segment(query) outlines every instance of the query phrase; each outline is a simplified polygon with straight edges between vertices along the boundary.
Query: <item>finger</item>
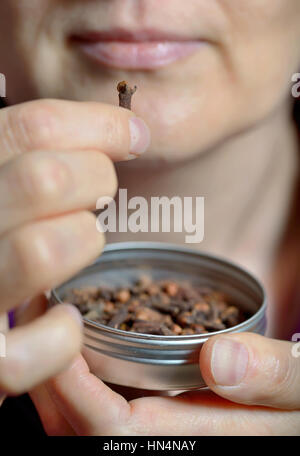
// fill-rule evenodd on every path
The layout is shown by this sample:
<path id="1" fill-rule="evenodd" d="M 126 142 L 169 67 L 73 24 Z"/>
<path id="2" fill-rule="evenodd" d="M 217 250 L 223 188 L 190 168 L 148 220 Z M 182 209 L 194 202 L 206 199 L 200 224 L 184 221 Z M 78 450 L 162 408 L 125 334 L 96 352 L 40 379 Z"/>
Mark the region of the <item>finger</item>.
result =
<path id="1" fill-rule="evenodd" d="M 188 393 L 176 398 L 154 397 L 149 397 L 133 400 L 123 408 L 124 404 L 117 404 L 114 397 L 106 396 L 107 390 L 102 390 L 104 384 L 87 372 L 86 367 L 74 369 L 70 378 L 72 366 L 62 383 L 47 382 L 47 388 L 58 407 L 68 421 L 76 431 L 76 435 L 163 435 L 172 436 L 209 435 L 271 435 L 298 435 L 300 422 L 300 412 L 296 411 L 285 412 L 259 407 L 246 407 L 223 399 L 208 391 Z M 65 372 L 58 377 L 65 376 Z"/>
<path id="2" fill-rule="evenodd" d="M 0 211 L 1 215 L 0 228 L 0 234 L 32 220 L 82 209 L 96 208 L 97 198 L 104 196 L 113 197 L 117 189 L 117 179 L 113 163 L 105 154 L 95 151 L 55 152 L 30 152 L 10 161 L 0 168 Z"/>
<path id="3" fill-rule="evenodd" d="M 76 355 L 80 350 L 82 341 L 81 320 L 80 314 L 74 306 L 61 304 L 52 308 L 45 314 L 27 325 L 14 329 L 7 334 L 6 343 L 6 356 L 0 359 L 0 390 L 5 393 L 10 394 L 19 394 L 25 392 L 52 376 L 61 371 Z"/>
<path id="4" fill-rule="evenodd" d="M 104 235 L 96 230 L 96 217 L 91 213 L 83 211 L 37 222 L 30 225 L 26 225 L 11 232 L 0 240 L 0 269 L 1 311 L 7 310 L 53 287 L 62 282 L 96 259 L 102 250 L 104 242 Z"/>
<path id="5" fill-rule="evenodd" d="M 142 119 L 136 117 L 132 111 L 108 104 L 92 102 L 80 102 L 57 100 L 37 100 L 2 109 L 0 113 L 0 148 L 1 154 L 0 163 L 10 160 L 14 155 L 34 150 L 47 149 L 63 150 L 68 149 L 92 149 L 104 152 L 114 160 L 125 160 L 142 154 L 148 146 L 150 141 L 150 134 L 148 128 Z"/>
<path id="6" fill-rule="evenodd" d="M 100 380 L 88 371 L 89 369 L 81 354 L 69 368 L 47 383 L 48 392 L 60 411 L 67 420 L 78 435 L 112 435 L 111 433 L 118 433 L 129 419 L 130 415 L 130 407 L 127 401 L 121 396 L 113 391 Z"/>
<path id="7" fill-rule="evenodd" d="M 48 436 L 71 436 L 76 434 L 69 424 L 58 410 L 46 388 L 43 384 L 30 391 L 30 396 L 33 402 L 41 420 L 44 429 Z"/>
<path id="8" fill-rule="evenodd" d="M 89 371 L 88 367 L 81 356 L 75 360 L 71 367 L 47 383 L 48 392 L 60 411 L 78 435 L 216 435 L 267 435 L 273 432 L 277 435 L 297 435 L 300 423 L 300 412 L 296 411 L 286 412 L 278 412 L 277 410 L 260 407 L 247 407 L 231 402 L 219 397 L 208 391 L 203 391 L 195 393 L 186 393 L 181 397 L 176 398 L 155 397 L 139 398 L 128 403 L 120 396 L 111 390 L 93 375 Z"/>
<path id="9" fill-rule="evenodd" d="M 132 401 L 131 405 L 132 411 L 132 419 L 125 435 L 162 436 L 231 436 L 290 435 L 299 435 L 300 417 L 300 411 L 280 411 L 264 407 L 239 405 L 221 398 L 209 391 L 204 390 L 195 392 L 189 392 L 174 398 L 158 397 L 149 397 Z"/>
<path id="10" fill-rule="evenodd" d="M 204 379 L 209 387 L 217 394 L 232 401 L 247 404 L 254 404 L 287 409 L 300 409 L 300 365 L 299 358 L 293 357 L 292 348 L 293 343 L 270 339 L 253 333 L 242 333 L 228 336 L 217 336 L 212 338 L 205 343 L 200 354 L 200 368 Z"/>

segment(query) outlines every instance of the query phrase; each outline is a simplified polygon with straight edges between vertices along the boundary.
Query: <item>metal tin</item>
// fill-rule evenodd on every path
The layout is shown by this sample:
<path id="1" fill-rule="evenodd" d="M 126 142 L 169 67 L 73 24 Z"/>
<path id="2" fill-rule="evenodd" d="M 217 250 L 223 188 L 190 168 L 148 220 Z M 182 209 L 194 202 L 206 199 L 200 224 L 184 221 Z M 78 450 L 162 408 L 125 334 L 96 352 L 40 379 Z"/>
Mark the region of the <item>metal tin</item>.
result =
<path id="1" fill-rule="evenodd" d="M 251 274 L 240 267 L 226 260 L 194 250 L 170 244 L 146 242 L 127 242 L 107 245 L 104 251 L 95 263 L 82 271 L 70 280 L 51 292 L 50 305 L 61 303 L 61 298 L 68 289 L 89 285 L 98 285 L 120 286 L 127 285 L 141 274 L 149 272 L 155 278 L 173 278 L 181 280 L 188 280 L 199 285 L 213 286 L 226 293 L 237 306 L 252 313 L 252 317 L 238 325 L 229 329 L 202 335 L 170 336 L 146 335 L 118 330 L 84 319 L 84 343 L 83 354 L 92 372 L 104 381 L 118 385 L 151 390 L 188 390 L 204 387 L 205 383 L 201 376 L 198 364 L 200 349 L 206 340 L 216 334 L 227 334 L 248 331 L 264 334 L 266 323 L 266 299 L 263 287 Z"/>

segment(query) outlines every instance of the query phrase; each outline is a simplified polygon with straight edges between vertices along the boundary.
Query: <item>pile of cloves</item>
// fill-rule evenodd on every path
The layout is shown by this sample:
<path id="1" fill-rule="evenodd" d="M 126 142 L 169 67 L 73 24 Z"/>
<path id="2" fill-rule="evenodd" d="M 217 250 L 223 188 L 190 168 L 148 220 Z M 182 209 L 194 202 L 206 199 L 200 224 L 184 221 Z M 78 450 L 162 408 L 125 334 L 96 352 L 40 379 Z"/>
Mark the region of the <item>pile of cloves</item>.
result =
<path id="1" fill-rule="evenodd" d="M 243 312 L 235 305 L 230 300 L 225 294 L 208 287 L 193 285 L 187 282 L 181 282 L 174 280 L 153 280 L 148 276 L 142 276 L 130 286 L 118 288 L 98 287 L 84 287 L 70 290 L 64 297 L 64 302 L 74 303 L 85 318 L 113 328 L 139 333 L 158 335 L 183 335 L 202 334 L 221 330 L 232 327 L 242 322 L 250 316 Z"/>

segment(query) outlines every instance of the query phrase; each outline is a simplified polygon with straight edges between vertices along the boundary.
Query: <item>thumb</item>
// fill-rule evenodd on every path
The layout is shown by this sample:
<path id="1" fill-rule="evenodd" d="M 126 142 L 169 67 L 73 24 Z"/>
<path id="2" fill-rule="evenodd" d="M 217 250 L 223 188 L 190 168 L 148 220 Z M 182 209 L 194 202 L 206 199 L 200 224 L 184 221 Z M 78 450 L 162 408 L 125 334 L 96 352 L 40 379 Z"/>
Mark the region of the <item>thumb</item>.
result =
<path id="1" fill-rule="evenodd" d="M 296 357 L 293 348 L 294 344 L 289 342 L 270 339 L 253 333 L 241 333 L 229 335 L 213 337 L 204 344 L 200 354 L 200 367 L 202 375 L 208 386 L 217 394 L 225 398 L 238 403 L 267 406 L 288 409 L 300 409 L 300 357 Z"/>

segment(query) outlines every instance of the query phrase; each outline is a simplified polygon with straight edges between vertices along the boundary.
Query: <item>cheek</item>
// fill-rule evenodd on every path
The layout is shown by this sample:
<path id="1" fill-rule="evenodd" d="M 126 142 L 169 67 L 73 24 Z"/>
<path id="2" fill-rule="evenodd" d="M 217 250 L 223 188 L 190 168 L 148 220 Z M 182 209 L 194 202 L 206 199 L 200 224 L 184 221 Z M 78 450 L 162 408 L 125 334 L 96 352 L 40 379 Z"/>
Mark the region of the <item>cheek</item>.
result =
<path id="1" fill-rule="evenodd" d="M 225 135 L 228 129 L 228 121 L 232 116 L 233 107 L 232 99 L 227 90 L 219 90 L 223 82 L 226 86 L 227 75 L 222 66 L 215 63 L 214 67 L 217 71 L 210 72 L 208 67 L 205 72 L 201 71 L 198 79 L 188 78 L 185 85 L 178 84 L 174 90 L 164 86 L 164 90 L 160 89 L 154 94 L 143 89 L 143 98 L 135 101 L 134 111 L 145 119 L 151 130 L 152 135 L 150 156 L 163 156 L 167 159 L 179 159 L 191 157 L 209 147 L 221 137 Z M 227 106 L 225 116 L 223 106 Z"/>
<path id="2" fill-rule="evenodd" d="M 272 103 L 272 96 L 274 103 L 287 93 L 293 72 L 297 70 L 300 63 L 300 2 L 296 0 L 254 0 L 243 2 L 236 0 L 222 0 L 223 5 L 227 12 L 229 27 L 229 31 L 226 42 L 224 42 L 224 55 L 237 87 L 243 89 L 246 95 L 256 95 L 258 105 Z"/>
<path id="3" fill-rule="evenodd" d="M 296 0 L 253 0 L 244 3 L 239 0 L 221 0 L 227 15 L 227 25 L 224 31 L 224 40 L 194 61 L 194 70 L 184 67 L 186 83 L 178 84 L 176 96 L 175 91 L 167 96 L 163 90 L 154 102 L 149 103 L 151 110 L 141 107 L 142 113 L 152 126 L 153 142 L 153 151 L 157 150 L 165 154 L 172 153 L 172 158 L 193 155 L 213 146 L 219 142 L 259 122 L 280 106 L 287 98 L 291 89 L 291 77 L 300 67 L 300 2 Z"/>

